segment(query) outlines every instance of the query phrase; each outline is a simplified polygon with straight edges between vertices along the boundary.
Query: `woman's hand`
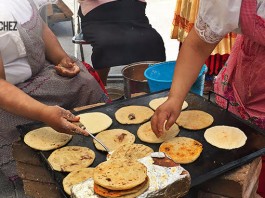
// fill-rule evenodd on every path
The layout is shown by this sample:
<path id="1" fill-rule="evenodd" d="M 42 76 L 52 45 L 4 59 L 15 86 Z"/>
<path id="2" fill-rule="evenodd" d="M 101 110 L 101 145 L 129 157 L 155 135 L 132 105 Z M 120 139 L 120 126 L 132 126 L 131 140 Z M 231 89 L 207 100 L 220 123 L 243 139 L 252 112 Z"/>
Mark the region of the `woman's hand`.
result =
<path id="1" fill-rule="evenodd" d="M 69 57 L 65 57 L 65 59 L 64 57 L 56 67 L 55 65 L 55 69 L 58 74 L 65 77 L 69 77 L 71 78 L 77 75 L 80 71 L 80 69 L 73 60 Z"/>
<path id="2" fill-rule="evenodd" d="M 74 115 L 69 111 L 62 108 L 58 106 L 47 106 L 43 111 L 43 122 L 44 122 L 54 129 L 59 132 L 70 134 L 80 134 L 88 136 L 88 133 L 73 123 L 79 121 L 79 117 Z"/>
<path id="3" fill-rule="evenodd" d="M 177 100 L 172 97 L 169 97 L 166 102 L 162 104 L 159 108 L 157 108 L 153 116 L 152 115 L 151 123 L 152 129 L 156 136 L 159 137 L 163 135 L 164 131 L 164 126 L 165 124 L 165 129 L 168 130 L 174 124 L 180 113 L 182 104 L 180 100 Z"/>

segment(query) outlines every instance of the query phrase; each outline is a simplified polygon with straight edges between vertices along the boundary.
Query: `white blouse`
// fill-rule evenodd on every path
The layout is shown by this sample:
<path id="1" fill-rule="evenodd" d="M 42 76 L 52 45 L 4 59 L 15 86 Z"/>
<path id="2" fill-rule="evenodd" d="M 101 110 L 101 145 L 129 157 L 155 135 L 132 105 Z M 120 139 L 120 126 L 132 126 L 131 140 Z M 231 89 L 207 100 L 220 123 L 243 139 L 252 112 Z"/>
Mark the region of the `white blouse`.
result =
<path id="1" fill-rule="evenodd" d="M 195 23 L 195 29 L 199 36 L 205 41 L 209 43 L 215 43 L 220 41 L 227 33 L 232 32 L 240 33 L 240 25 L 239 23 L 240 11 L 242 0 L 210 0 L 212 1 L 206 0 L 200 0 L 200 5 L 197 19 Z M 265 0 L 257 0 L 257 15 L 265 19 Z"/>
<path id="2" fill-rule="evenodd" d="M 32 72 L 29 64 L 27 59 L 26 50 L 23 42 L 18 31 L 19 30 L 13 31 L 3 30 L 5 31 L 0 31 L 0 52 L 3 61 L 6 78 L 7 81 L 13 84 L 17 84 L 25 81 L 32 76 Z M 8 1 L 4 0 L 0 0 L 0 21 L 6 22 L 11 21 L 16 21 L 22 24 L 30 20 L 32 13 L 32 9 L 30 3 L 26 0 L 10 0 Z M 43 6 L 49 3 L 53 3 L 58 0 L 33 0 L 39 10 Z"/>

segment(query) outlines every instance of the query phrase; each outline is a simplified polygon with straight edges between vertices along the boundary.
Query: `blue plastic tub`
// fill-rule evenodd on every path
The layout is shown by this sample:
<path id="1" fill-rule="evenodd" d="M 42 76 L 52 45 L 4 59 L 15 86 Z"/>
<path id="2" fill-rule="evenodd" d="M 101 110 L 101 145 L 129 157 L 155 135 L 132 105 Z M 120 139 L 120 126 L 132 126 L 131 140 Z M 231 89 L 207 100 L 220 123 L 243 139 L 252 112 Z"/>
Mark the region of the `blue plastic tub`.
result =
<path id="1" fill-rule="evenodd" d="M 175 65 L 177 61 L 167 61 L 169 62 L 165 62 L 154 64 L 149 67 L 145 70 L 144 75 L 147 79 L 150 90 L 150 92 L 155 92 L 168 89 L 171 87 L 174 70 Z M 205 75 L 207 71 L 207 67 L 208 66 L 204 65 L 203 66 L 196 81 L 193 85 L 190 91 L 193 93 L 197 94 L 202 96 L 204 87 Z"/>

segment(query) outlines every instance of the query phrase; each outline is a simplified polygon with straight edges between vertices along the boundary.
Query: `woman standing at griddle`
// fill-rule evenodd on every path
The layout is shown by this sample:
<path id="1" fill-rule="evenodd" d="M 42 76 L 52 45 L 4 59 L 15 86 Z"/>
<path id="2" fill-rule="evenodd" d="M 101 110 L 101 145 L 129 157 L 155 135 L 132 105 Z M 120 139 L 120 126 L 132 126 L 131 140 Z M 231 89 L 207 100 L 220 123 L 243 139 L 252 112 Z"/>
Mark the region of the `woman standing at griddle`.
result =
<path id="1" fill-rule="evenodd" d="M 236 32 L 238 35 L 230 56 L 226 64 L 218 75 L 214 86 L 215 92 L 229 99 L 230 102 L 229 111 L 265 130 L 265 84 L 264 80 L 265 66 L 265 0 L 236 0 L 232 1 L 226 0 L 215 0 L 209 1 L 205 0 L 201 0 L 197 20 L 194 27 L 191 31 L 183 44 L 178 57 L 175 69 L 173 81 L 167 101 L 157 109 L 152 119 L 152 128 L 158 137 L 163 133 L 163 124 L 167 119 L 166 128 L 169 128 L 175 121 L 179 115 L 182 104 L 190 88 L 198 75 L 202 65 L 224 35 L 230 32 Z M 260 180 L 260 191 L 265 195 L 264 175 L 264 162 Z M 223 107 L 227 104 L 222 98 L 216 96 L 216 102 Z"/>

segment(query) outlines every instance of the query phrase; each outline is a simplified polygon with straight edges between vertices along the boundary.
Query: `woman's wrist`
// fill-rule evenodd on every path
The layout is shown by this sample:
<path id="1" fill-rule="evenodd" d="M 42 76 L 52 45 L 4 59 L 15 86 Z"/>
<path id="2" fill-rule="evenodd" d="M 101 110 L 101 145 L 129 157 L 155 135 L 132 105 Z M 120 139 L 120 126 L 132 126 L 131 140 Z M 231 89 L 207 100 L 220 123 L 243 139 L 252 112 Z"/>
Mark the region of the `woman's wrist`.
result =
<path id="1" fill-rule="evenodd" d="M 181 108 L 186 96 L 187 95 L 183 95 L 179 94 L 181 92 L 170 91 L 168 97 L 168 101 L 171 101 L 171 103 L 180 108 Z"/>
<path id="2" fill-rule="evenodd" d="M 39 116 L 37 118 L 38 120 L 45 123 L 49 123 L 50 120 L 52 116 L 51 115 L 51 106 L 45 105 L 43 104 L 42 108 L 39 113 Z"/>

